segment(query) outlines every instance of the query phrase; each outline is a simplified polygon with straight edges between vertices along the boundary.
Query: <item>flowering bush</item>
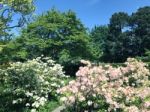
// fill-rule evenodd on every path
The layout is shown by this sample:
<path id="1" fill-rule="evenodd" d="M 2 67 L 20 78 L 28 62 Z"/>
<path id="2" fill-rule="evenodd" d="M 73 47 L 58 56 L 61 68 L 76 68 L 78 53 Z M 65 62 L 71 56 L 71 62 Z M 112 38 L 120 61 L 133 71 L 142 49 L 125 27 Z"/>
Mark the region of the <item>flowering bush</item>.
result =
<path id="1" fill-rule="evenodd" d="M 149 112 L 150 110 L 150 82 L 148 78 L 150 74 L 148 69 L 146 68 L 146 64 L 142 62 L 132 58 L 128 58 L 127 62 L 125 62 L 125 67 L 120 66 L 122 67 L 115 68 L 109 65 L 101 66 L 92 66 L 91 62 L 85 61 L 81 61 L 85 64 L 87 64 L 88 65 L 84 67 L 80 67 L 79 71 L 76 74 L 77 77 L 76 80 L 70 81 L 68 85 L 58 90 L 57 92 L 63 95 L 63 97 L 61 97 L 61 101 L 66 104 L 66 110 L 64 111 L 79 112 L 92 112 L 90 111 L 109 112 Z"/>
<path id="2" fill-rule="evenodd" d="M 62 66 L 58 64 L 55 64 L 55 62 L 49 58 L 42 58 L 38 57 L 38 58 L 32 60 L 28 60 L 28 61 L 24 63 L 18 62 L 10 64 L 10 65 L 11 66 L 4 70 L 0 69 L 0 77 L 1 83 L 2 81 L 4 86 L 5 84 L 5 89 L 3 90 L 1 95 L 5 93 L 5 95 L 7 94 L 11 95 L 11 99 L 10 97 L 7 103 L 7 100 L 5 103 L 6 105 L 10 100 L 12 105 L 17 108 L 21 107 L 25 107 L 29 109 L 33 109 L 31 111 L 33 112 L 41 106 L 43 106 L 47 100 L 53 97 L 57 96 L 56 89 L 61 87 L 64 86 L 64 82 L 63 79 L 66 78 L 62 70 Z"/>

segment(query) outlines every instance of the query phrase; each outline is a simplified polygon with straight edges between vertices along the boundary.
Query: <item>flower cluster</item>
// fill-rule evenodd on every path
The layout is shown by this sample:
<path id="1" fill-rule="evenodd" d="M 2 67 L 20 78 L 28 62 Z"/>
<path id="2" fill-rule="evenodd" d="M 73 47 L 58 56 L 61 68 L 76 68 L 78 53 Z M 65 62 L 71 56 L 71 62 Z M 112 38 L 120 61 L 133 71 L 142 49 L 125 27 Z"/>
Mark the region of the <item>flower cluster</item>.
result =
<path id="1" fill-rule="evenodd" d="M 124 62 L 125 66 L 121 66 L 117 68 L 112 67 L 111 65 L 97 66 L 93 66 L 87 61 L 81 61 L 87 64 L 88 65 L 84 67 L 80 67 L 79 71 L 76 74 L 76 80 L 70 81 L 68 85 L 58 90 L 59 93 L 63 95 L 61 99 L 61 101 L 65 103 L 67 108 L 68 109 L 72 109 L 69 111 L 74 111 L 78 112 L 85 111 L 104 111 L 104 110 L 109 112 L 113 111 L 117 111 L 138 112 L 148 112 L 150 108 L 150 101 L 147 99 L 150 99 L 150 85 L 149 87 L 150 82 L 148 78 L 150 74 L 148 69 L 146 68 L 146 64 L 142 62 L 132 58 L 128 58 L 127 62 Z"/>
<path id="2" fill-rule="evenodd" d="M 49 58 L 43 58 L 39 57 L 37 58 L 32 60 L 28 60 L 28 61 L 23 63 L 19 62 L 13 63 L 9 65 L 11 66 L 4 70 L 0 70 L 1 74 L 0 75 L 4 77 L 0 80 L 3 80 L 4 84 L 7 85 L 6 89 L 3 91 L 11 93 L 12 97 L 12 104 L 15 105 L 20 105 L 20 104 L 27 108 L 32 109 L 32 111 L 33 111 L 44 105 L 46 101 L 51 97 L 48 96 L 53 96 L 53 97 L 57 96 L 56 89 L 61 87 L 64 86 L 64 82 L 61 80 L 63 80 L 67 77 L 64 74 L 62 66 L 58 64 L 55 64 L 55 62 Z"/>

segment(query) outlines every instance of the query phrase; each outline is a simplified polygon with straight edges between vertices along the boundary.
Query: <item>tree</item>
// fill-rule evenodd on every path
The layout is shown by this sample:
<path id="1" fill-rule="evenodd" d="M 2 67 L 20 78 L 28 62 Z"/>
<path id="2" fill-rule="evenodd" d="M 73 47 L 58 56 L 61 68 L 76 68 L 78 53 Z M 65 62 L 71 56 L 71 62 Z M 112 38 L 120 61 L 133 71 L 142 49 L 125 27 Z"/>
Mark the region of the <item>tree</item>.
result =
<path id="1" fill-rule="evenodd" d="M 110 19 L 110 22 L 109 27 L 110 33 L 111 33 L 115 36 L 121 35 L 119 34 L 122 33 L 124 29 L 125 29 L 128 24 L 129 17 L 127 13 L 121 12 L 117 12 L 119 13 L 114 13 Z"/>
<path id="2" fill-rule="evenodd" d="M 79 60 L 84 59 L 88 59 L 93 56 L 92 55 L 90 51 L 89 42 L 89 38 L 85 28 L 81 22 L 76 16 L 74 12 L 70 11 L 63 13 L 60 12 L 54 9 L 51 10 L 40 16 L 38 16 L 36 20 L 28 25 L 23 31 L 21 37 L 20 37 L 13 41 L 9 43 L 7 47 L 3 50 L 4 54 L 10 54 L 11 52 L 11 56 L 7 58 L 11 58 L 11 60 L 18 61 L 18 60 L 25 61 L 25 60 L 34 58 L 41 55 L 53 57 L 51 58 L 55 60 L 64 66 L 67 73 L 72 75 L 78 69 L 79 65 Z M 10 55 L 5 55 L 5 57 L 9 56 Z"/>
<path id="3" fill-rule="evenodd" d="M 139 8 L 137 12 L 136 12 L 131 15 L 130 24 L 130 25 L 132 29 L 132 34 L 134 34 L 136 43 L 137 50 L 137 52 L 138 50 L 137 55 L 140 56 L 144 55 L 146 49 L 150 49 L 150 43 L 149 45 L 150 41 L 150 8 L 149 6 L 145 6 L 147 7 Z"/>
<path id="4" fill-rule="evenodd" d="M 128 14 L 127 14 L 123 12 L 118 12 L 120 13 L 114 13 L 110 19 L 110 24 L 108 26 L 109 29 L 108 34 L 105 38 L 106 38 L 104 42 L 103 49 L 104 54 L 103 55 L 103 60 L 106 61 L 115 62 L 119 61 L 118 62 L 122 61 L 126 59 L 124 49 L 125 51 L 125 47 L 124 45 L 127 40 L 127 37 L 125 32 L 124 31 L 126 28 L 128 24 L 128 20 L 129 18 Z"/>
<path id="5" fill-rule="evenodd" d="M 105 50 L 104 46 L 106 39 L 106 38 L 108 35 L 108 27 L 106 26 L 96 26 L 91 30 L 90 35 L 92 42 L 93 54 L 95 55 L 95 59 L 98 61 L 99 60 L 100 62 L 101 57 L 103 54 L 104 48 Z"/>
<path id="6" fill-rule="evenodd" d="M 33 0 L 0 0 L 0 40 L 9 40 L 12 35 L 11 36 L 11 32 L 10 34 L 12 28 L 21 27 L 23 26 L 26 21 L 25 15 L 26 16 L 30 14 L 34 11 L 34 7 L 35 8 L 33 4 Z M 18 21 L 15 20 L 18 18 Z"/>
<path id="7" fill-rule="evenodd" d="M 129 57 L 144 56 L 146 49 L 150 50 L 150 11 L 150 7 L 146 6 L 147 7 L 139 8 L 137 12 L 134 13 L 130 16 L 128 16 L 128 14 L 122 12 L 116 13 L 113 14 L 110 20 L 109 29 L 109 34 L 106 38 L 104 43 L 104 53 L 103 58 L 105 61 L 116 62 L 122 62 L 126 60 Z"/>
<path id="8" fill-rule="evenodd" d="M 103 31 L 98 28 L 93 28 L 95 29 L 91 32 L 91 36 L 93 40 L 94 46 L 97 50 L 97 52 L 101 52 L 102 53 L 101 60 L 107 62 L 123 62 L 129 57 L 144 56 L 146 50 L 150 50 L 150 8 L 149 6 L 145 6 L 147 7 L 139 8 L 136 12 L 129 16 L 127 13 L 122 12 L 114 13 L 110 19 L 110 23 L 108 25 L 108 29 L 103 29 Z M 107 32 L 107 34 L 105 33 L 101 33 L 103 32 Z"/>

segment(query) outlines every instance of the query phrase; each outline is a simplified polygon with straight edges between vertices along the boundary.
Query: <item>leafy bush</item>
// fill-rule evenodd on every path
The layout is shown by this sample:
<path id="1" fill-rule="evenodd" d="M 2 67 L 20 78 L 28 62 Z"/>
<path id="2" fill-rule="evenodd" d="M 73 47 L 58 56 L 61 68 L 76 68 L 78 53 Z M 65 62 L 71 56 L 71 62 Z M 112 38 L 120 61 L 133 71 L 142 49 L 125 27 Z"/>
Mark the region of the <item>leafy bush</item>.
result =
<path id="1" fill-rule="evenodd" d="M 34 111 L 45 104 L 47 100 L 49 100 L 53 99 L 57 97 L 56 89 L 61 87 L 66 83 L 62 80 L 66 78 L 63 71 L 61 70 L 63 69 L 61 65 L 57 64 L 55 64 L 55 62 L 49 58 L 43 58 L 39 57 L 37 58 L 32 60 L 28 60 L 28 61 L 24 63 L 18 62 L 10 64 L 10 65 L 11 66 L 6 69 L 0 69 L 0 78 L 1 84 L 3 88 L 0 93 L 0 97 L 2 98 L 0 105 L 0 108 L 4 108 L 3 112 L 4 111 L 10 111 L 9 108 L 12 111 L 23 111 L 25 107 L 26 108 L 31 109 Z"/>
<path id="2" fill-rule="evenodd" d="M 150 108 L 150 100 L 146 101 L 147 97 L 150 97 L 150 81 L 147 79 L 150 74 L 149 70 L 145 67 L 148 66 L 144 63 L 131 58 L 129 58 L 127 62 L 125 62 L 126 67 L 121 66 L 117 68 L 110 65 L 100 66 L 92 66 L 90 62 L 86 61 L 82 61 L 88 66 L 82 67 L 81 67 L 79 71 L 76 73 L 77 79 L 69 82 L 69 85 L 66 86 L 58 90 L 58 93 L 62 94 L 61 101 L 65 104 L 67 108 L 66 108 L 65 112 L 69 111 L 80 112 L 86 111 L 89 112 L 93 111 L 104 112 L 148 112 Z"/>

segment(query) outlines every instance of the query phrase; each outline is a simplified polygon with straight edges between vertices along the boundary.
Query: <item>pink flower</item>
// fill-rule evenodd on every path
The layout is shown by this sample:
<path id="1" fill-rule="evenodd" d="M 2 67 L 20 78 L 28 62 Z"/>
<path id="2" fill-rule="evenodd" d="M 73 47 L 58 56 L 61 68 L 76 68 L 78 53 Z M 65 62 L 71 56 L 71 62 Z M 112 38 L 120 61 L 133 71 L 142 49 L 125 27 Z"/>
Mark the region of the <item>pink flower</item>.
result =
<path id="1" fill-rule="evenodd" d="M 73 93 L 77 93 L 78 92 L 78 88 L 75 86 L 73 86 L 71 90 L 72 90 Z"/>
<path id="2" fill-rule="evenodd" d="M 113 69 L 112 72 L 111 70 L 109 75 L 111 80 L 118 79 L 121 75 L 121 73 L 120 69 Z"/>
<path id="3" fill-rule="evenodd" d="M 144 105 L 146 108 L 150 108 L 150 101 L 148 101 L 144 103 Z"/>
<path id="4" fill-rule="evenodd" d="M 81 90 L 85 90 L 87 88 L 85 86 L 81 86 Z"/>
<path id="5" fill-rule="evenodd" d="M 122 67 L 121 70 L 123 74 L 129 73 L 130 72 L 130 68 L 128 66 L 126 67 Z"/>
<path id="6" fill-rule="evenodd" d="M 124 104 L 124 102 L 128 103 L 133 100 L 137 97 L 142 98 L 143 101 L 147 96 L 149 96 L 150 94 L 149 81 L 147 77 L 150 74 L 148 69 L 146 68 L 144 63 L 141 62 L 134 59 L 130 59 L 124 64 L 128 65 L 125 67 L 121 67 L 115 68 L 109 65 L 110 66 L 90 66 L 80 67 L 79 71 L 76 74 L 77 76 L 75 80 L 69 82 L 69 85 L 64 88 L 61 89 L 61 93 L 62 93 L 67 96 L 68 101 L 72 102 L 76 101 L 80 103 L 81 103 L 82 106 L 83 101 L 87 101 L 86 105 L 84 104 L 87 107 L 92 105 L 94 107 L 95 103 L 96 104 L 95 100 L 99 100 L 98 98 L 102 96 L 109 105 L 109 109 L 105 111 L 111 111 L 116 109 L 119 108 L 123 109 L 123 111 L 132 112 L 147 112 L 148 108 L 150 108 L 150 102 L 146 102 L 142 104 L 143 106 L 144 107 L 140 108 L 134 105 L 130 106 L 130 107 Z M 130 86 L 130 78 L 133 78 L 138 86 L 136 87 Z M 122 101 L 120 101 L 121 98 Z M 77 107 L 80 108 L 80 107 L 81 106 Z M 141 85 L 139 84 L 142 83 Z M 90 99 L 93 98 L 92 100 Z M 119 102 L 118 101 L 119 98 Z"/>
<path id="7" fill-rule="evenodd" d="M 82 101 L 80 102 L 85 101 L 85 97 L 81 95 L 79 97 L 79 101 Z"/>
<path id="8" fill-rule="evenodd" d="M 75 97 L 73 96 L 69 96 L 68 99 L 70 102 L 70 103 L 74 103 L 75 101 Z"/>

